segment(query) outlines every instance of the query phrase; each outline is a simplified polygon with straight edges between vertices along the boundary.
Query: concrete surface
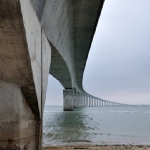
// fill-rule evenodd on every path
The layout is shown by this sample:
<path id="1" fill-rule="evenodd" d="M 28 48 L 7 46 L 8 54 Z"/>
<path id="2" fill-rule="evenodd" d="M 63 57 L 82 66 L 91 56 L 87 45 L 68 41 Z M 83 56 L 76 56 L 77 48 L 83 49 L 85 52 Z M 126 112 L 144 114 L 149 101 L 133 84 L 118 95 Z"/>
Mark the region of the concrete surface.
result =
<path id="1" fill-rule="evenodd" d="M 43 30 L 42 31 L 42 54 L 41 52 L 42 56 L 42 63 L 41 67 L 42 65 L 42 71 L 41 69 L 42 73 L 42 114 L 43 112 L 43 111 L 45 103 L 47 89 L 48 79 L 49 72 L 50 68 L 51 60 L 51 47 Z"/>
<path id="2" fill-rule="evenodd" d="M 1 0 L 0 3 L 0 80 L 2 80 L 13 83 L 17 84 L 20 87 L 23 94 L 27 102 L 35 115 L 36 118 L 38 119 L 40 115 L 39 114 L 38 104 L 37 99 L 34 83 L 32 71 L 28 49 L 23 22 L 20 5 L 19 0 Z"/>
<path id="3" fill-rule="evenodd" d="M 27 42 L 29 56 L 32 69 L 32 71 L 34 82 L 36 93 L 37 98 L 38 102 L 38 107 L 41 115 L 41 79 L 41 43 L 41 28 L 40 23 L 38 19 L 30 1 L 31 0 L 20 0 L 21 9 L 23 20 L 25 30 L 25 34 Z"/>
<path id="4" fill-rule="evenodd" d="M 64 95 L 63 102 L 64 110 L 67 111 L 72 111 L 73 109 L 73 90 L 67 89 L 68 90 L 63 90 L 63 97 Z"/>
<path id="5" fill-rule="evenodd" d="M 24 147 L 28 147 L 28 149 L 33 149 L 36 147 L 35 143 L 37 144 L 35 141 L 36 136 L 38 136 L 35 131 L 36 131 L 36 124 L 35 117 L 22 94 L 21 89 L 16 85 L 12 83 L 8 83 L 0 80 L 0 128 L 0 149 L 9 148 L 13 146 L 15 147 L 19 147 L 23 148 Z"/>
<path id="6" fill-rule="evenodd" d="M 60 61 L 55 59 L 55 62 L 51 62 L 57 64 L 52 66 L 50 72 L 54 77 L 60 81 L 64 88 L 71 88 L 75 90 L 75 92 L 85 92 L 82 86 L 82 82 L 83 74 L 87 58 L 96 27 L 102 8 L 104 0 L 93 0 L 95 1 L 87 0 L 46 0 L 46 3 L 43 12 L 41 20 L 41 24 L 46 34 L 46 35 L 50 42 L 55 48 L 65 62 L 66 66 L 59 63 Z M 65 77 L 69 74 L 71 77 L 70 84 L 67 82 Z M 59 73 L 55 70 L 60 70 Z M 63 68 L 67 67 L 68 70 Z M 60 80 L 61 77 L 64 80 Z M 52 52 L 53 54 L 53 49 Z M 68 72 L 69 69 L 69 73 Z"/>

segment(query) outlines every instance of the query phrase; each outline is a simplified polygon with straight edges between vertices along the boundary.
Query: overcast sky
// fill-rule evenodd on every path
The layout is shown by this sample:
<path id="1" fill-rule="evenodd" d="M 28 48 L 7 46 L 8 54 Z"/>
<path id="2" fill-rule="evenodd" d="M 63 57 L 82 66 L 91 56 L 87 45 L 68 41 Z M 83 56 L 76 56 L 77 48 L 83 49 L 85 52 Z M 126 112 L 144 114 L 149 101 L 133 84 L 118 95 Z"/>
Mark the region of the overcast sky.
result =
<path id="1" fill-rule="evenodd" d="M 88 58 L 84 74 L 83 85 L 84 89 L 89 93 L 100 98 L 116 102 L 134 104 L 150 104 L 150 0 L 105 0 L 105 1 L 102 13 L 100 17 L 96 32 Z M 58 81 L 51 76 L 49 76 L 47 95 L 46 101 L 46 105 L 62 105 L 63 99 L 63 88 Z"/>

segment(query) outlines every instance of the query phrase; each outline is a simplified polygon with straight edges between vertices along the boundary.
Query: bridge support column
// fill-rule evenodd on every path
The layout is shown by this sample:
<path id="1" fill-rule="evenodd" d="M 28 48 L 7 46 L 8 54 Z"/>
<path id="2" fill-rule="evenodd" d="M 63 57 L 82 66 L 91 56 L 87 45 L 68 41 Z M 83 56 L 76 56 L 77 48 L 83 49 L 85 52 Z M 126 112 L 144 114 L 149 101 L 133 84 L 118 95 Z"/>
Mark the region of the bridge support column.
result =
<path id="1" fill-rule="evenodd" d="M 82 94 L 78 93 L 78 107 L 81 107 L 81 95 Z"/>
<path id="2" fill-rule="evenodd" d="M 40 150 L 42 141 L 42 118 L 48 77 L 51 54 L 50 51 L 51 51 L 49 43 L 46 37 L 30 1 L 31 0 L 15 0 L 11 1 L 7 0 L 2 0 L 0 6 L 1 4 L 0 14 L 4 14 L 0 18 L 1 22 L 1 26 L 5 28 L 0 28 L 1 37 L 2 37 L 1 43 L 0 54 L 1 57 L 0 62 L 0 80 L 6 80 L 4 81 L 0 81 L 0 149 L 17 149 L 21 149 Z"/>
<path id="3" fill-rule="evenodd" d="M 64 90 L 63 91 L 63 96 L 64 98 L 63 103 L 64 107 L 64 111 L 72 111 L 73 109 L 73 90 L 71 89 L 66 89 Z"/>
<path id="4" fill-rule="evenodd" d="M 91 107 L 93 107 L 93 98 L 91 96 Z"/>
<path id="5" fill-rule="evenodd" d="M 85 94 L 84 96 L 84 106 L 85 108 L 87 104 L 85 103 L 87 103 Z"/>
<path id="6" fill-rule="evenodd" d="M 89 97 L 89 107 L 91 107 L 91 97 Z"/>
<path id="7" fill-rule="evenodd" d="M 78 108 L 81 107 L 81 97 L 79 92 L 78 94 L 78 99 L 77 97 L 78 104 Z"/>
<path id="8" fill-rule="evenodd" d="M 78 107 L 81 107 L 81 96 L 79 92 L 78 95 Z"/>
<path id="9" fill-rule="evenodd" d="M 16 149 L 34 149 L 32 150 L 38 149 L 39 145 L 39 136 L 40 132 L 39 127 L 39 121 L 36 121 L 35 116 L 34 116 L 23 95 L 20 88 L 15 84 L 2 81 L 0 81 L 0 149 L 11 149 L 12 146 Z"/>
<path id="10" fill-rule="evenodd" d="M 74 93 L 73 96 L 73 107 L 76 108 L 78 107 L 78 103 L 77 98 L 78 98 L 77 93 Z"/>
<path id="11" fill-rule="evenodd" d="M 82 100 L 82 107 L 84 107 L 84 96 L 85 95 L 81 94 Z"/>
<path id="12" fill-rule="evenodd" d="M 89 107 L 89 98 L 90 97 L 86 96 L 87 102 L 87 107 Z"/>

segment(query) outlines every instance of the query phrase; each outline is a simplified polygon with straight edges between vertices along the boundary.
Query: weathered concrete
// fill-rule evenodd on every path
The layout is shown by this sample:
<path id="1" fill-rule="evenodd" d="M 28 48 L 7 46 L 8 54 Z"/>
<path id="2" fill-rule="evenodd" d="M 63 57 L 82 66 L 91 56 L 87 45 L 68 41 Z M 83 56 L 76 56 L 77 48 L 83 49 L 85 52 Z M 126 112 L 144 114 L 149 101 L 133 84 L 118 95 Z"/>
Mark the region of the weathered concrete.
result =
<path id="1" fill-rule="evenodd" d="M 20 86 L 22 91 L 24 95 L 24 96 L 28 103 L 32 108 L 32 110 L 36 116 L 38 118 L 39 118 L 39 114 L 38 105 L 36 94 L 33 77 L 31 65 L 30 60 L 28 53 L 28 48 L 26 40 L 25 33 L 22 16 L 19 1 L 17 0 L 9 1 L 11 0 L 1 0 L 0 3 L 0 55 L 0 80 L 3 80 L 8 82 L 15 83 Z"/>
<path id="2" fill-rule="evenodd" d="M 38 138 L 38 132 L 36 132 L 38 124 L 38 123 L 35 118 L 35 117 L 27 103 L 22 93 L 20 88 L 16 85 L 12 83 L 8 83 L 3 81 L 0 81 L 0 130 L 0 149 L 9 149 L 12 147 L 16 147 L 12 150 L 18 149 L 17 148 L 22 150 L 26 148 L 30 150 L 34 149 L 38 149 L 38 142 L 36 141 Z"/>
<path id="3" fill-rule="evenodd" d="M 6 0 L 0 0 L 0 46 L 0 78 L 1 82 L 0 93 L 0 109 L 1 107 L 0 118 L 1 123 L 0 126 L 0 149 L 11 149 L 18 149 L 16 148 L 25 149 L 29 149 L 34 150 L 41 149 L 42 127 L 42 116 L 45 99 L 47 84 L 49 70 L 50 66 L 51 50 L 49 43 L 46 37 L 30 1 L 31 0 L 12 0 L 14 1 Z"/>

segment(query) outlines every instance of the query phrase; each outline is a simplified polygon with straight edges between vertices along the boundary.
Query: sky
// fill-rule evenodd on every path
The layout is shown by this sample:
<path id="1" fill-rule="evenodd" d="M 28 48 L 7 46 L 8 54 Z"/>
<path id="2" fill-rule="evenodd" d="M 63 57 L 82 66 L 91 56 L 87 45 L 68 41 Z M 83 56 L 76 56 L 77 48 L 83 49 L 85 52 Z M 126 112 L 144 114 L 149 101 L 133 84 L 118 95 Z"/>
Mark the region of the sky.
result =
<path id="1" fill-rule="evenodd" d="M 83 88 L 90 94 L 106 100 L 123 103 L 130 104 L 150 104 L 150 0 L 105 0 L 104 6 L 99 20 L 92 44 L 87 61 L 83 79 Z M 63 88 L 59 82 L 50 75 L 49 76 L 48 86 L 46 100 L 46 105 L 63 105 Z"/>

